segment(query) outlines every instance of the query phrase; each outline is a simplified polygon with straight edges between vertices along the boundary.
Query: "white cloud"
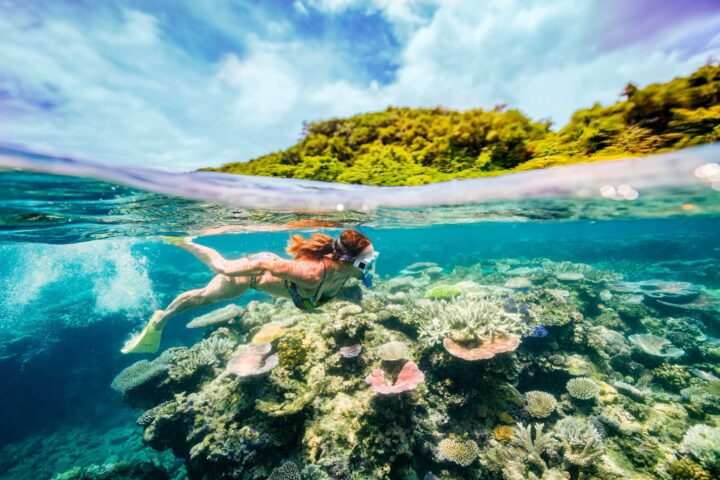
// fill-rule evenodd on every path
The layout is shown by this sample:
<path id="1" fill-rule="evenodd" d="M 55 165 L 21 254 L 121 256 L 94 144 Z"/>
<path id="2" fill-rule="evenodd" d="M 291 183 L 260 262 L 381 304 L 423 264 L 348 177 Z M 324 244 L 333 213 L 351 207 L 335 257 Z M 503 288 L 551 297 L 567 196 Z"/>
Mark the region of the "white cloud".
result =
<path id="1" fill-rule="evenodd" d="M 0 132 L 0 139 L 45 151 L 69 154 L 109 162 L 120 162 L 182 170 L 246 159 L 289 146 L 299 138 L 302 122 L 382 109 L 389 105 L 471 108 L 506 103 L 536 118 L 552 117 L 558 125 L 565 123 L 573 110 L 600 101 L 607 104 L 615 100 L 627 80 L 643 85 L 690 73 L 712 55 L 720 56 L 720 42 L 712 35 L 690 50 L 686 45 L 698 31 L 719 31 L 720 16 L 679 24 L 654 40 L 602 50 L 602 27 L 597 21 L 602 4 L 568 0 L 534 1 L 418 1 L 296 0 L 292 7 L 299 15 L 371 12 L 382 15 L 401 43 L 395 78 L 381 86 L 358 69 L 357 53 L 339 47 L 332 37 L 305 37 L 295 34 L 290 22 L 274 15 L 270 21 L 259 11 L 245 11 L 246 21 L 228 8 L 214 3 L 189 5 L 193 15 L 243 46 L 242 51 L 226 53 L 217 60 L 192 56 L 167 37 L 173 26 L 166 17 L 128 9 L 119 17 L 86 18 L 82 25 L 67 18 L 49 16 L 40 20 L 17 13 L 0 16 L 0 89 L 12 96 L 0 106 L 7 114 Z M 37 104 L 48 103 L 39 113 Z"/>

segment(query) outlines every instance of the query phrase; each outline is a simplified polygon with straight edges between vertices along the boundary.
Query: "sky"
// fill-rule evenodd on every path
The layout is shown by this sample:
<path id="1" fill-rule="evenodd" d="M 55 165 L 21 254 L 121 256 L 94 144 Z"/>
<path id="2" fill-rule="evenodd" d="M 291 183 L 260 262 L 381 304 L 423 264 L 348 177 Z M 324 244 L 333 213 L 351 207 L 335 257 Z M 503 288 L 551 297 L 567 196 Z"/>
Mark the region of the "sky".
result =
<path id="1" fill-rule="evenodd" d="M 249 159 L 291 146 L 301 139 L 303 123 L 399 106 L 467 109 L 506 104 L 536 119 L 551 119 L 556 129 L 564 125 L 577 108 L 614 103 L 628 81 L 642 86 L 689 74 L 710 59 L 720 59 L 720 0 L 330 0 L 184 1 L 0 0 L 0 143 L 47 153 L 66 155 L 102 162 L 183 171 Z"/>

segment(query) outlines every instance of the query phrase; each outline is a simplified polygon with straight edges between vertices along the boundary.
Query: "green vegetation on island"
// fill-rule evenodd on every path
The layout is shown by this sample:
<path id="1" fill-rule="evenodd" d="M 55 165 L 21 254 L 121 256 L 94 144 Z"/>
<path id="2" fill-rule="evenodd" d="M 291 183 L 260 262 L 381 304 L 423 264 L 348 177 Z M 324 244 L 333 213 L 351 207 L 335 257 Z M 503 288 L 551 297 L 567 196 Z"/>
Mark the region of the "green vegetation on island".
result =
<path id="1" fill-rule="evenodd" d="M 533 121 L 518 110 L 498 106 L 491 110 L 474 109 L 462 112 L 438 107 L 433 109 L 389 108 L 384 111 L 306 124 L 304 138 L 295 146 L 245 162 L 228 163 L 218 168 L 205 169 L 232 173 L 320 180 L 346 183 L 391 186 L 424 184 L 458 178 L 480 177 L 553 166 L 662 152 L 720 140 L 720 66 L 707 64 L 688 77 L 681 77 L 664 84 L 654 84 L 642 89 L 628 83 L 622 94 L 625 99 L 607 107 L 598 104 L 575 112 L 567 126 L 553 132 L 550 121 Z"/>

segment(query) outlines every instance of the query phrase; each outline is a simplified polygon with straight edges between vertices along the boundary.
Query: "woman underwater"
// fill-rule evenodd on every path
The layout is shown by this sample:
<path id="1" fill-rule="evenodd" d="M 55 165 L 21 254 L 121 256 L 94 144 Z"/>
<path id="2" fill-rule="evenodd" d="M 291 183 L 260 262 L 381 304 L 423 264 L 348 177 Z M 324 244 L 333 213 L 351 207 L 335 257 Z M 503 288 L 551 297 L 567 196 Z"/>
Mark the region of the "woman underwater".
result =
<path id="1" fill-rule="evenodd" d="M 249 289 L 259 290 L 272 295 L 291 299 L 297 308 L 304 310 L 313 309 L 331 300 L 351 277 L 361 279 L 366 286 L 371 285 L 375 261 L 378 255 L 369 239 L 360 232 L 353 230 L 344 230 L 337 239 L 324 234 L 314 233 L 309 239 L 298 235 L 291 235 L 286 251 L 293 256 L 293 260 L 283 259 L 270 252 L 263 252 L 235 260 L 228 260 L 211 248 L 193 243 L 191 239 L 166 237 L 167 241 L 191 253 L 213 270 L 217 275 L 203 288 L 187 291 L 177 296 L 166 309 L 156 311 L 142 332 L 127 342 L 121 351 L 125 353 L 155 353 L 159 349 L 162 331 L 170 318 L 193 307 L 208 305 L 240 296 Z"/>

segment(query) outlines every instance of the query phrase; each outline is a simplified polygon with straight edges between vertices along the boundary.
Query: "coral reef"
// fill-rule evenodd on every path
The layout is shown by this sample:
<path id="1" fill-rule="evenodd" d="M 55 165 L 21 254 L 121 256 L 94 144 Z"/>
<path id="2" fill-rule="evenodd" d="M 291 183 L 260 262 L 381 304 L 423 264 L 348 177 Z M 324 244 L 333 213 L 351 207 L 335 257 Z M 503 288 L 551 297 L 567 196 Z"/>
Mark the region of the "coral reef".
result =
<path id="1" fill-rule="evenodd" d="M 100 465 L 94 465 L 84 468 L 76 467 L 66 472 L 54 476 L 51 480 L 171 480 L 166 470 L 152 462 L 146 462 L 130 464 L 121 462 L 117 463 Z"/>
<path id="2" fill-rule="evenodd" d="M 675 282 L 622 283 L 620 274 L 595 266 L 539 259 L 504 259 L 447 269 L 427 262 L 410 265 L 399 276 L 382 278 L 376 289 L 355 296 L 356 301 L 333 301 L 316 310 L 301 313 L 289 301 L 250 302 L 239 320 L 227 322 L 190 348 L 170 348 L 153 361 L 142 361 L 120 373 L 113 385 L 128 403 L 146 409 L 138 420 L 146 444 L 158 450 L 169 450 L 184 462 L 190 480 L 215 479 L 304 478 L 314 480 L 406 479 L 571 480 L 618 480 L 622 478 L 702 479 L 717 476 L 720 385 L 716 363 L 720 355 L 708 311 L 667 307 L 667 302 L 685 306 L 702 297 L 704 289 Z"/>

